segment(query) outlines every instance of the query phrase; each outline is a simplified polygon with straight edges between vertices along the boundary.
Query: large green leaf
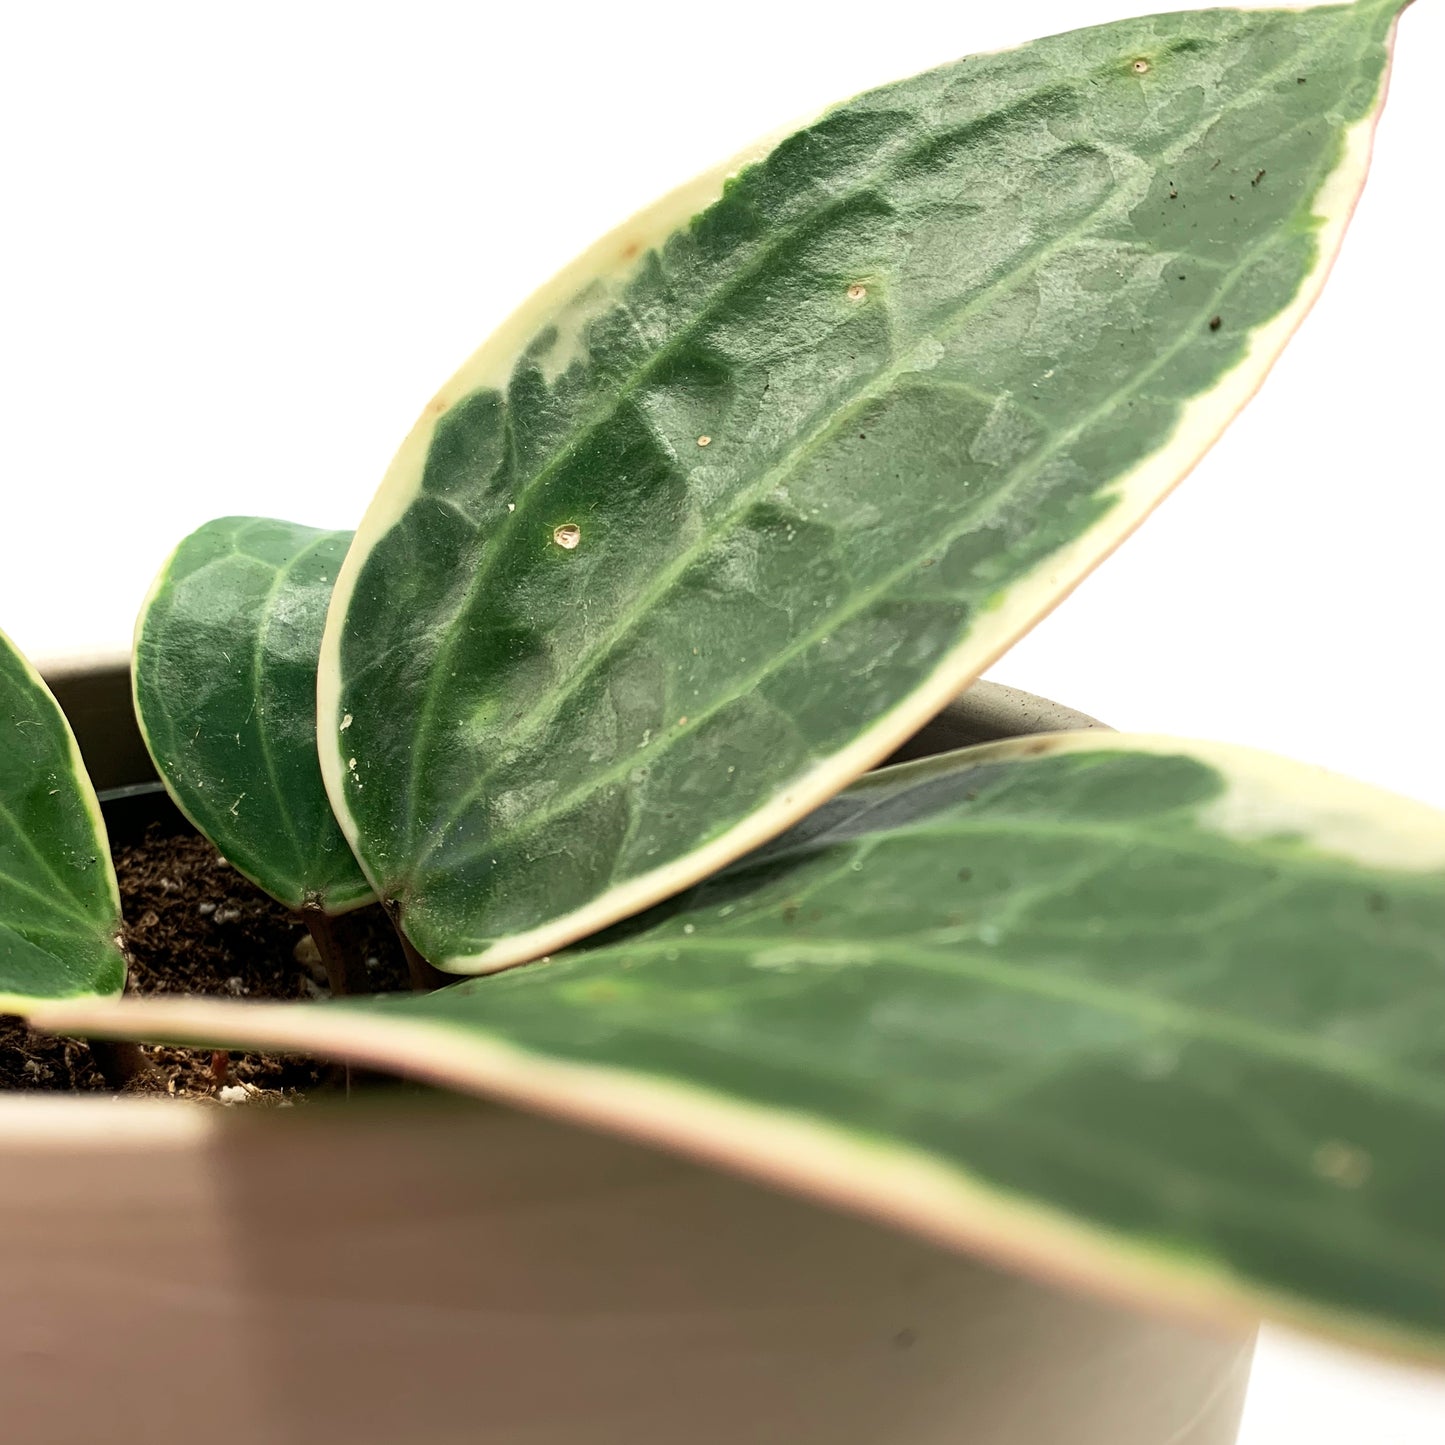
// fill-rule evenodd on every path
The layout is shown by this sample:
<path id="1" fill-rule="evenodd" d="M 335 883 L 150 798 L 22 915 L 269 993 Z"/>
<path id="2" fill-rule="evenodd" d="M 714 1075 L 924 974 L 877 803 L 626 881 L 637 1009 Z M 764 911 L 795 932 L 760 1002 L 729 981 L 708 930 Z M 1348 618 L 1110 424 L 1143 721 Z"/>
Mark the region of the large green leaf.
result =
<path id="1" fill-rule="evenodd" d="M 99 806 L 69 726 L 43 681 L 5 635 L 0 633 L 0 1013 L 21 1011 L 37 998 L 111 995 L 124 988 L 126 966 L 120 943 L 121 923 L 119 895 Z"/>
<path id="2" fill-rule="evenodd" d="M 324 621 L 337 571 L 353 535 L 267 519 L 231 517 L 208 523 L 183 541 L 160 572 L 137 622 L 134 668 L 136 710 L 151 757 L 178 806 L 242 873 L 289 907 L 339 914 L 371 901 L 374 896 L 334 819 L 321 778 L 316 753 L 316 666 Z"/>
<path id="3" fill-rule="evenodd" d="M 283 1008 L 189 1001 L 52 1011 L 50 1025 L 325 1050 L 620 1130 L 868 1212 L 952 1244 L 1110 1290 L 1237 1314 L 1258 1310 L 1414 1349 L 1445 1350 L 1445 815 L 1309 768 L 1241 750 L 1103 734 L 1069 734 L 991 745 L 872 774 L 777 841 L 710 881 L 558 959 L 414 998 Z"/>
<path id="4" fill-rule="evenodd" d="M 1397 2 L 1295 11 L 1206 11 L 1127 21 L 965 61 L 865 95 L 681 190 L 612 234 L 525 305 L 437 395 L 399 453 L 345 563 L 328 623 L 320 672 L 322 766 L 336 811 L 368 873 L 424 954 L 451 971 L 481 971 L 546 952 L 668 895 L 778 832 L 891 750 L 1064 595 L 1190 467 L 1254 390 L 1319 290 L 1363 181 Z"/>

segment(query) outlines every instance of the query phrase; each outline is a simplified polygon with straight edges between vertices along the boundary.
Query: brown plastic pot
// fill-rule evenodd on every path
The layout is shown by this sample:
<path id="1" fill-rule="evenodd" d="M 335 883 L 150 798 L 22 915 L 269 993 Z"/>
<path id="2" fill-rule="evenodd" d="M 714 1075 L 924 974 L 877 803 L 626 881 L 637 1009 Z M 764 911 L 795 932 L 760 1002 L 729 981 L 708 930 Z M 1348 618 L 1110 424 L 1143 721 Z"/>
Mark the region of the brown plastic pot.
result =
<path id="1" fill-rule="evenodd" d="M 1228 1445 L 1235 1440 L 1254 1343 L 1075 1295 L 651 1149 L 517 1110 L 438 1095 L 260 1112 L 167 1101 L 0 1095 L 0 1438 L 21 1445 L 147 1445 L 182 1439 L 274 1445 L 1047 1445 Z M 49 670 L 102 792 L 154 781 L 133 723 L 123 661 Z M 993 738 L 1099 724 L 1029 695 L 979 683 L 912 742 L 911 755 Z"/>

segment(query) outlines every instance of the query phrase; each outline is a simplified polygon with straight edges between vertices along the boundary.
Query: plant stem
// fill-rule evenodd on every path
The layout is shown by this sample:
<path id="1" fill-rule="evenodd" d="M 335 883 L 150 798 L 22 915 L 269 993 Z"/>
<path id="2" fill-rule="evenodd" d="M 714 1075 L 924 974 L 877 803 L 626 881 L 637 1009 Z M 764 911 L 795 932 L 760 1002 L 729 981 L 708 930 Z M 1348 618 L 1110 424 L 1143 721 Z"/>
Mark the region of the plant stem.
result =
<path id="1" fill-rule="evenodd" d="M 432 992 L 456 980 L 452 977 L 434 968 L 417 950 L 402 928 L 394 905 L 387 903 L 385 910 L 400 942 L 407 962 L 413 990 L 419 992 Z"/>
<path id="2" fill-rule="evenodd" d="M 334 919 L 319 908 L 308 906 L 302 909 L 302 917 L 319 953 L 325 969 L 332 994 L 336 996 L 363 994 L 371 991 L 363 965 L 353 952 L 345 948 L 340 940 Z"/>
<path id="3" fill-rule="evenodd" d="M 99 1039 L 86 1039 L 94 1063 L 110 1091 L 121 1093 L 127 1085 L 146 1078 L 153 1073 L 153 1067 L 140 1046 L 134 1042 Z M 131 969 L 132 961 L 127 947 L 125 951 L 126 965 L 124 991 L 128 993 L 132 986 Z"/>

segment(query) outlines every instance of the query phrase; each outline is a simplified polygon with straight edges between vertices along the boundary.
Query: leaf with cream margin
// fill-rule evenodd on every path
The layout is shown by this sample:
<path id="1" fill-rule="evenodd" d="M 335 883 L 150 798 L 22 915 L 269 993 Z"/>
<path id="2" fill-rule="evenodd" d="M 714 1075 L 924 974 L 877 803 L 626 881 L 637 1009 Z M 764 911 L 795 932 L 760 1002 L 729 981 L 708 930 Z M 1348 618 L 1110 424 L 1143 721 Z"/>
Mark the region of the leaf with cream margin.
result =
<path id="1" fill-rule="evenodd" d="M 4 634 L 0 632 L 0 1013 L 21 1012 L 37 999 L 98 997 L 118 994 L 124 986 L 127 965 L 121 947 L 120 900 L 99 805 L 69 725 L 45 683 Z"/>
<path id="2" fill-rule="evenodd" d="M 1237 748 L 1078 732 L 996 743 L 870 774 L 782 837 L 705 883 L 555 959 L 424 995 L 303 1006 L 160 1000 L 32 1011 L 50 1028 L 318 1052 L 387 1068 L 635 1136 L 1019 1266 L 1129 1298 L 1242 1321 L 1262 1312 L 1397 1350 L 1445 1353 L 1445 813 L 1310 768 Z"/>
<path id="3" fill-rule="evenodd" d="M 479 973 L 555 950 L 683 888 L 779 832 L 890 752 L 1050 609 L 1162 499 L 1248 399 L 1320 290 L 1365 177 L 1398 2 L 1284 11 L 1215 10 L 1125 21 L 967 60 L 866 94 L 679 190 L 607 237 L 526 303 L 439 393 L 404 444 L 363 522 L 336 587 L 319 671 L 321 765 L 336 813 L 371 880 L 419 949 L 444 970 Z"/>
<path id="4" fill-rule="evenodd" d="M 340 915 L 375 899 L 332 814 L 319 769 L 316 747 L 316 668 L 327 605 L 352 533 L 320 530 L 265 518 L 229 517 L 207 523 L 179 544 L 154 583 L 137 622 L 133 673 L 136 712 L 147 747 L 165 786 L 184 813 L 240 872 L 290 908 Z"/>

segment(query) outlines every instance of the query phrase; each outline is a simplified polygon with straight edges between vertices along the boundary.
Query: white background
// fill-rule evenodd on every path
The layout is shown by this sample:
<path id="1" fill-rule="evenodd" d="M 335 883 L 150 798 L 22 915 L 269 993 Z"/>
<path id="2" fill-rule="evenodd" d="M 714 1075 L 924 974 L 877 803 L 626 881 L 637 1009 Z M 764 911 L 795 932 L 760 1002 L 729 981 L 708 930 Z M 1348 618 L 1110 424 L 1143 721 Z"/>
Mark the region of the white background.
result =
<path id="1" fill-rule="evenodd" d="M 150 576 L 179 536 L 209 517 L 241 511 L 349 527 L 421 405 L 508 308 L 592 238 L 661 191 L 783 122 L 868 85 L 1032 35 L 1177 5 L 1110 0 L 787 3 L 446 4 L 45 4 L 0 1 L 0 625 L 37 656 L 123 645 Z M 1249 742 L 1323 763 L 1445 806 L 1440 643 L 1445 264 L 1439 249 L 1445 5 L 1423 4 L 1407 14 L 1373 177 L 1328 291 L 1256 402 L 1145 530 L 994 672 L 1126 727 Z M 1267 1335 L 1246 1423 L 1243 1445 L 1438 1445 L 1445 1436 L 1445 1382 Z"/>

